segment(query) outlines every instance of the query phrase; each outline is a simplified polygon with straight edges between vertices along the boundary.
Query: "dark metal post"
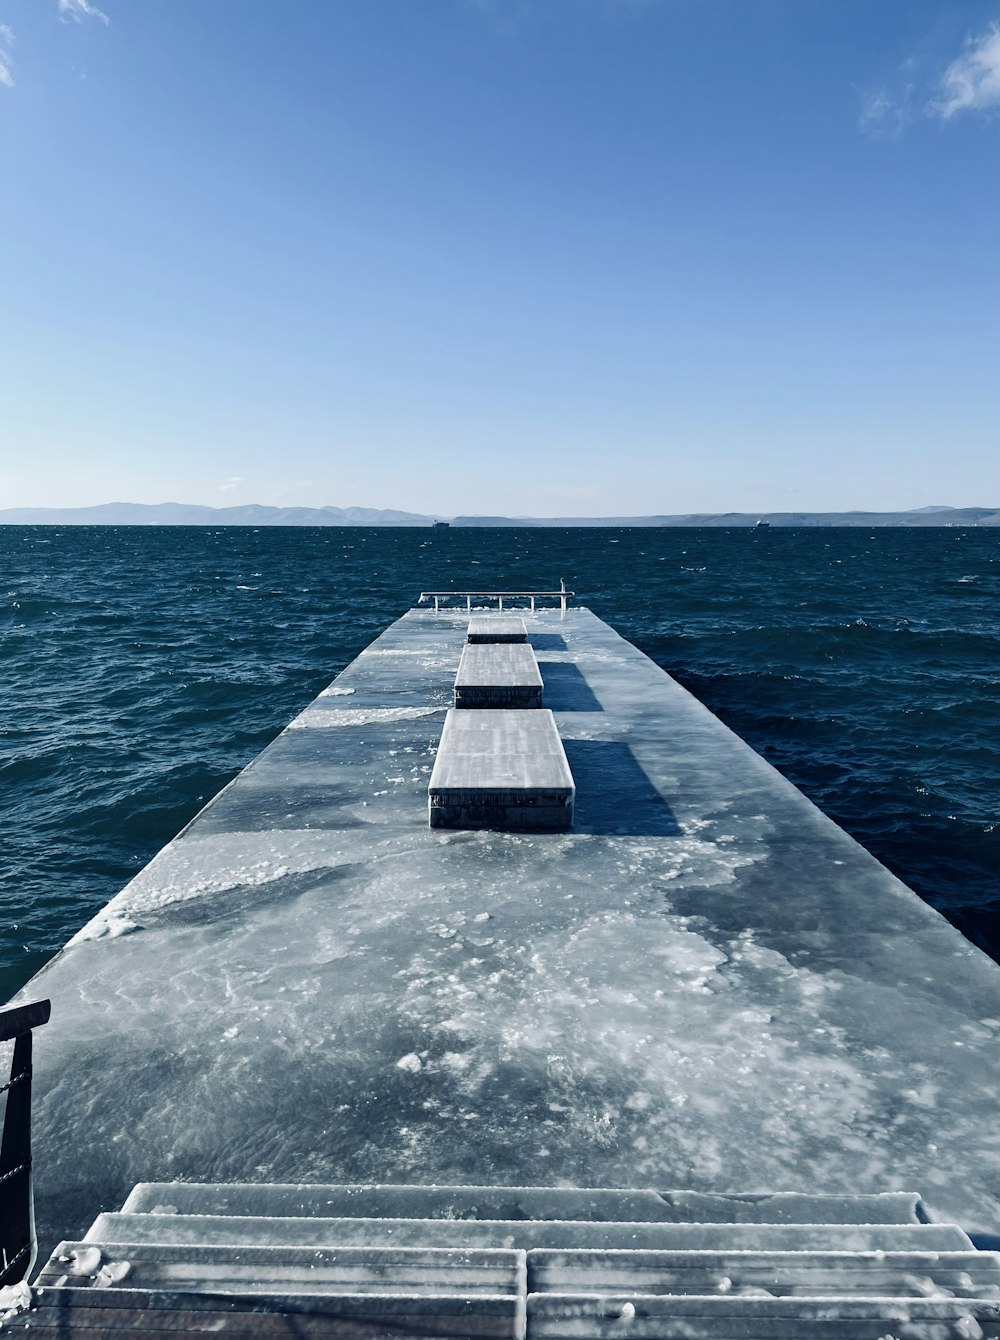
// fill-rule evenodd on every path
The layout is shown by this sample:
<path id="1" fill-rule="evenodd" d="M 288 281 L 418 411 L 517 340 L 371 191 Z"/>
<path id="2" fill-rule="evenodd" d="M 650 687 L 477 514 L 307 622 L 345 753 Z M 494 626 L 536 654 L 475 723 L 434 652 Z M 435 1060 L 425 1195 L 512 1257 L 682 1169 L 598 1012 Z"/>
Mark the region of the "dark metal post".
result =
<path id="1" fill-rule="evenodd" d="M 16 1284 L 25 1278 L 32 1266 L 35 1248 L 31 1177 L 31 1115 L 32 1029 L 48 1022 L 51 1006 L 47 999 L 0 1012 L 0 1041 L 14 1041 L 10 1078 L 0 1089 L 7 1094 L 2 1139 L 0 1143 L 0 1286 Z"/>

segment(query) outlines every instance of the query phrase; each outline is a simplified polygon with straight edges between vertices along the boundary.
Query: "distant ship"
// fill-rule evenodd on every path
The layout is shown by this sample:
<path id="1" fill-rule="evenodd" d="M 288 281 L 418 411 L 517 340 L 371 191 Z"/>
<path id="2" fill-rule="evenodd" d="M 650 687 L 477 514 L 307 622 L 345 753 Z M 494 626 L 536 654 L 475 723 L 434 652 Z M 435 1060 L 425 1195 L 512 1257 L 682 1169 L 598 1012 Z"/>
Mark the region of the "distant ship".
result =
<path id="1" fill-rule="evenodd" d="M 433 522 L 433 528 L 449 528 L 451 523 L 447 521 L 441 520 L 437 520 Z"/>
<path id="2" fill-rule="evenodd" d="M 762 519 L 758 519 L 753 529 L 768 529 L 772 526 L 769 521 Z"/>

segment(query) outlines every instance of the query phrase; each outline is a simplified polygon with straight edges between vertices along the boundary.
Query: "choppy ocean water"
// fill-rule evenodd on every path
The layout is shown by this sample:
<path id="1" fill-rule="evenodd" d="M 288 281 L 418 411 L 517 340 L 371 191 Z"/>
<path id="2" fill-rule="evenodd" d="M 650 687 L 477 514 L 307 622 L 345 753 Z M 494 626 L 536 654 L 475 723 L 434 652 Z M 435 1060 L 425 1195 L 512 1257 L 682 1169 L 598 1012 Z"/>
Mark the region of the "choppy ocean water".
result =
<path id="1" fill-rule="evenodd" d="M 563 578 L 580 599 L 674 675 L 911 887 L 999 960 L 998 596 L 1000 559 L 995 531 L 958 529 L 658 530 L 0 527 L 0 780 L 4 817 L 0 854 L 0 1001 L 8 998 L 339 671 L 425 588 L 550 588 Z"/>

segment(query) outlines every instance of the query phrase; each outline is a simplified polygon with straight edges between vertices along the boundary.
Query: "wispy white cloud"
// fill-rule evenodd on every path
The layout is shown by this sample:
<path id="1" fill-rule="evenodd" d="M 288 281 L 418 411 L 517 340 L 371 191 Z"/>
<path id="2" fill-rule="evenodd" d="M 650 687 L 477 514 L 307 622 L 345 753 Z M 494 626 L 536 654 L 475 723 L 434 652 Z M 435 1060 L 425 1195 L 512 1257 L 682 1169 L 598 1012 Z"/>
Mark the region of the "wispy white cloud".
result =
<path id="1" fill-rule="evenodd" d="M 107 25 L 111 22 L 106 14 L 87 0 L 58 0 L 58 10 L 61 17 L 66 21 L 80 22 L 88 18 L 95 18 Z"/>
<path id="2" fill-rule="evenodd" d="M 885 87 L 874 90 L 860 90 L 861 108 L 859 123 L 861 130 L 875 139 L 895 139 L 914 118 L 914 92 L 912 84 L 905 84 L 892 91 Z"/>
<path id="3" fill-rule="evenodd" d="M 15 40 L 13 31 L 9 26 L 0 24 L 0 85 L 10 88 L 15 84 L 12 73 L 13 58 L 10 52 Z"/>
<path id="4" fill-rule="evenodd" d="M 911 57 L 899 67 L 894 80 L 876 89 L 859 90 L 861 105 L 859 124 L 861 129 L 874 138 L 893 139 L 915 121 L 928 118 L 948 120 L 964 111 L 987 111 L 1000 105 L 1000 24 L 993 23 L 982 33 L 967 38 L 960 54 L 942 71 L 939 63 L 933 70 L 926 58 Z"/>
<path id="5" fill-rule="evenodd" d="M 88 0 L 57 0 L 58 12 L 63 21 L 80 23 L 87 19 L 96 19 L 107 26 L 110 22 L 108 16 Z M 14 63 L 12 52 L 15 36 L 13 31 L 7 24 L 0 24 L 0 85 L 9 88 L 13 87 L 15 82 L 12 71 Z"/>
<path id="6" fill-rule="evenodd" d="M 939 95 L 929 108 L 946 121 L 962 111 L 987 110 L 1000 104 L 1000 24 L 994 23 L 983 33 L 976 37 L 967 38 L 963 51 L 948 67 L 941 78 Z"/>

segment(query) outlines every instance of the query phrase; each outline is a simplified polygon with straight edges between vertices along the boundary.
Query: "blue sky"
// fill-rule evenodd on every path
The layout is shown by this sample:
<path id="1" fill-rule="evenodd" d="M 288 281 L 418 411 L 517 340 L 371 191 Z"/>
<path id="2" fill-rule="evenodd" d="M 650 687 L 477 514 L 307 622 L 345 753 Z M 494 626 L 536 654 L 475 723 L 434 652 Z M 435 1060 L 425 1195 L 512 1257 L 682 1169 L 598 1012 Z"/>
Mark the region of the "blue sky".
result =
<path id="1" fill-rule="evenodd" d="M 998 32 L 993 4 L 969 0 L 367 0 L 100 0 L 0 0 L 0 507 L 127 501 L 389 506 L 436 513 L 619 514 L 996 504 Z"/>

